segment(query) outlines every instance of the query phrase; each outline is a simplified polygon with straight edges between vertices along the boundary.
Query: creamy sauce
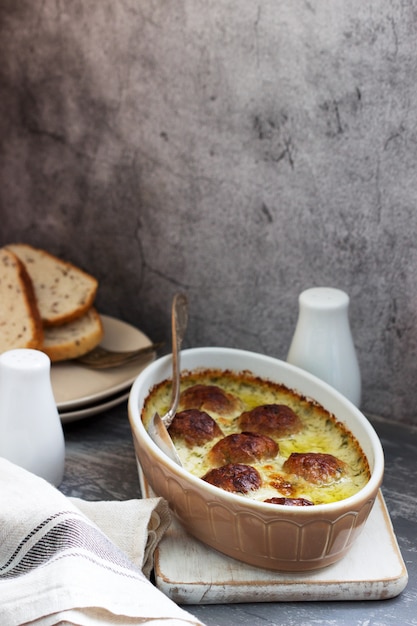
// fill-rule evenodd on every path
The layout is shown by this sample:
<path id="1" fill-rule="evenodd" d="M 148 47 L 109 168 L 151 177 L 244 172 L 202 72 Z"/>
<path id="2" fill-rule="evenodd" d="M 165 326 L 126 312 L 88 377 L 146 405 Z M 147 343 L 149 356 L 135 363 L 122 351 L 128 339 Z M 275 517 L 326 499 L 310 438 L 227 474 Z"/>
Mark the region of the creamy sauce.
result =
<path id="1" fill-rule="evenodd" d="M 257 490 L 241 496 L 262 501 L 272 497 L 306 498 L 316 504 L 333 502 L 349 497 L 361 489 L 369 481 L 370 471 L 366 458 L 356 440 L 335 417 L 318 404 L 281 385 L 255 377 L 248 372 L 238 373 L 208 370 L 203 370 L 181 376 L 181 390 L 196 384 L 216 385 L 240 399 L 242 407 L 232 413 L 219 415 L 209 410 L 205 411 L 217 421 L 225 436 L 241 431 L 237 424 L 237 417 L 243 412 L 264 404 L 283 404 L 291 407 L 302 420 L 303 426 L 300 432 L 283 438 L 275 438 L 279 446 L 279 453 L 274 459 L 250 464 L 259 471 L 262 478 L 262 486 Z M 283 469 L 283 464 L 292 452 L 311 452 L 331 454 L 346 463 L 347 470 L 341 478 L 325 484 L 314 484 L 292 474 L 287 474 Z M 185 469 L 199 478 L 212 468 L 208 458 L 208 453 L 221 436 L 203 445 L 190 448 L 180 440 L 175 442 L 178 453 Z M 142 415 L 145 426 L 155 410 L 162 414 L 168 409 L 171 396 L 171 381 L 164 381 L 153 389 L 146 400 Z"/>

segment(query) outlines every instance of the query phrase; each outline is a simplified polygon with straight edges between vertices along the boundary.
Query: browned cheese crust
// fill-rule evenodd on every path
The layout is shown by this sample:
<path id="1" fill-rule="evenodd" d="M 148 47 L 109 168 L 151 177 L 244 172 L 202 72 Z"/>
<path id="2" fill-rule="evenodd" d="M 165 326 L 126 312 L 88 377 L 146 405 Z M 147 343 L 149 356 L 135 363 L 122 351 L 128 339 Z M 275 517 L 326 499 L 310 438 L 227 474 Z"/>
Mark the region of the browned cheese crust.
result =
<path id="1" fill-rule="evenodd" d="M 279 450 L 279 446 L 274 440 L 267 436 L 258 433 L 244 432 L 229 435 L 217 442 L 210 451 L 210 459 L 213 464 L 220 465 L 224 465 L 228 463 L 252 463 L 263 460 L 275 458 Z"/>
<path id="2" fill-rule="evenodd" d="M 205 481 L 228 492 L 246 493 L 257 489 L 261 486 L 262 482 L 259 472 L 254 467 L 243 464 L 228 464 L 221 467 L 212 469 L 201 478 Z"/>
<path id="3" fill-rule="evenodd" d="M 184 390 L 180 397 L 180 410 L 185 409 L 196 408 L 205 411 L 211 411 L 216 413 L 220 413 L 224 412 L 229 413 L 232 411 L 239 410 L 240 404 L 240 400 L 234 396 L 215 385 L 210 385 L 196 384 Z"/>
<path id="4" fill-rule="evenodd" d="M 192 447 L 196 445 L 202 445 L 224 434 L 214 419 L 207 413 L 198 409 L 187 409 L 176 414 L 169 428 L 169 433 L 174 440 L 179 439 L 183 439 L 188 447 Z"/>
<path id="5" fill-rule="evenodd" d="M 241 414 L 238 420 L 238 424 L 241 429 L 277 437 L 285 437 L 299 431 L 302 427 L 302 422 L 298 416 L 289 406 L 276 404 L 260 405 L 251 410 Z"/>
<path id="6" fill-rule="evenodd" d="M 308 481 L 316 484 L 327 483 L 337 480 L 346 472 L 346 464 L 342 461 L 331 454 L 319 453 L 310 453 L 292 453 L 284 463 L 283 467 L 287 472 L 303 478 Z"/>
<path id="7" fill-rule="evenodd" d="M 293 484 L 289 481 L 287 476 L 285 476 L 278 474 L 272 474 L 270 482 L 269 480 L 269 485 L 278 491 L 282 494 L 287 497 L 294 495 L 295 488 Z"/>

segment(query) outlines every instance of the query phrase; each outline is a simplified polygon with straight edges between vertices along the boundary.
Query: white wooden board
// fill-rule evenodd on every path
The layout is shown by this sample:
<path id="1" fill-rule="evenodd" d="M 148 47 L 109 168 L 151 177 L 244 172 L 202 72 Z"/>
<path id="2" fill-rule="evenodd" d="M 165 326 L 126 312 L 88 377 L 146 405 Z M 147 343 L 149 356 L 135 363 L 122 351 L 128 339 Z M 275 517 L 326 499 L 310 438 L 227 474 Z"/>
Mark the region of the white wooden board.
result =
<path id="1" fill-rule="evenodd" d="M 402 558 L 383 497 L 380 492 L 363 531 L 350 551 L 341 561 L 324 569 L 303 574 L 297 573 L 277 573 L 247 565 L 217 552 L 187 534 L 178 522 L 174 521 L 157 548 L 155 555 L 155 585 L 175 602 L 181 604 L 213 604 L 251 602 L 357 600 L 370 600 L 391 598 L 401 593 L 408 583 L 408 574 Z M 139 473 L 143 497 L 150 497 L 154 495 L 139 469 Z"/>

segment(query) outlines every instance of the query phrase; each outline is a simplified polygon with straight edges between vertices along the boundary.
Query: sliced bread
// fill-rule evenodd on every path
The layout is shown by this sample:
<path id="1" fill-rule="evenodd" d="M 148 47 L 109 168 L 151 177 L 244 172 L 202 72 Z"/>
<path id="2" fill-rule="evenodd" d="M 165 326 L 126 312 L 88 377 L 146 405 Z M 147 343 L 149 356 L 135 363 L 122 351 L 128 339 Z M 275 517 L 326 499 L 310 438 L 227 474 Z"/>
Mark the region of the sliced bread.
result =
<path id="1" fill-rule="evenodd" d="M 97 279 L 70 263 L 62 260 L 43 250 L 22 243 L 18 243 L 7 246 L 23 263 L 32 281 L 38 307 L 44 327 L 64 324 L 79 318 L 87 312 L 94 302 L 98 286 Z"/>
<path id="2" fill-rule="evenodd" d="M 54 362 L 77 358 L 91 350 L 99 344 L 104 334 L 102 322 L 100 316 L 94 307 L 91 307 L 85 315 L 71 322 L 58 326 L 48 327 L 44 328 L 44 341 L 42 349 L 49 357 L 53 363 Z"/>
<path id="3" fill-rule="evenodd" d="M 22 348 L 40 349 L 43 342 L 43 331 L 41 319 L 36 302 L 33 287 L 29 276 L 23 264 L 13 252 L 5 248 L 0 248 L 0 353 L 13 349 Z"/>

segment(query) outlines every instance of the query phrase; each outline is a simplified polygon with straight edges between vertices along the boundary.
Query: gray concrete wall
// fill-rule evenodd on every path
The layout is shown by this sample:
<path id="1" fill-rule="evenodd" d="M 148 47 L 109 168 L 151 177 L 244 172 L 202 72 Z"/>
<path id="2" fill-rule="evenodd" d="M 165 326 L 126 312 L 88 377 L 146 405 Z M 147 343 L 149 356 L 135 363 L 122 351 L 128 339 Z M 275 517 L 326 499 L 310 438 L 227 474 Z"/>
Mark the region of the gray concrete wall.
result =
<path id="1" fill-rule="evenodd" d="M 99 310 L 134 323 L 156 339 L 169 339 L 169 311 L 171 294 L 181 288 L 189 294 L 192 315 L 185 346 L 224 345 L 256 350 L 285 359 L 297 318 L 299 291 L 316 284 L 344 288 L 351 296 L 350 317 L 363 377 L 363 409 L 400 420 L 417 422 L 417 249 L 416 174 L 417 152 L 417 9 L 411 0 L 293 1 L 169 0 L 0 0 L 0 245 L 18 240 L 38 245 L 83 266 L 100 279 Z"/>

